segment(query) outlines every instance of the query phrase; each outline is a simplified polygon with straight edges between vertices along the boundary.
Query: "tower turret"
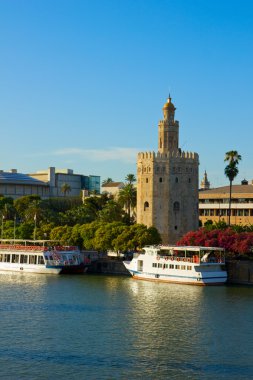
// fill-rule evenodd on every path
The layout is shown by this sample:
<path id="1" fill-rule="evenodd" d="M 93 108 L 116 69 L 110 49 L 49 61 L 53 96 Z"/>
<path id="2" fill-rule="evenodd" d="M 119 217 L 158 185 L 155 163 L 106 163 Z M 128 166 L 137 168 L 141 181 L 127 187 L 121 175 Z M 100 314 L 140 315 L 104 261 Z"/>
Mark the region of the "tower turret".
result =
<path id="1" fill-rule="evenodd" d="M 178 121 L 174 120 L 176 108 L 172 102 L 169 94 L 167 101 L 163 107 L 163 113 L 164 119 L 159 122 L 159 144 L 158 149 L 160 153 L 165 153 L 179 150 L 178 149 L 178 138 L 179 132 L 178 134 L 179 125 Z"/>

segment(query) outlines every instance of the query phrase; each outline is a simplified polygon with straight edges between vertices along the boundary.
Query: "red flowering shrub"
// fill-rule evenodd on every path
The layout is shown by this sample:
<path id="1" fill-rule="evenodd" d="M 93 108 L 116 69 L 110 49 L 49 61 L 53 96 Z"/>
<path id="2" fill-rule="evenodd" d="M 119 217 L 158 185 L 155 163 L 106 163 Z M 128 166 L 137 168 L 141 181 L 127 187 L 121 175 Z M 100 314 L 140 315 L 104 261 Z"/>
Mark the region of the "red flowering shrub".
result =
<path id="1" fill-rule="evenodd" d="M 232 228 L 208 230 L 204 228 L 200 228 L 199 230 L 195 231 L 191 231 L 184 235 L 176 244 L 180 246 L 184 245 L 197 246 L 207 246 L 220 247 L 224 248 L 228 252 L 236 254 L 249 254 L 253 255 L 252 248 L 253 250 L 253 232 L 237 232 Z"/>

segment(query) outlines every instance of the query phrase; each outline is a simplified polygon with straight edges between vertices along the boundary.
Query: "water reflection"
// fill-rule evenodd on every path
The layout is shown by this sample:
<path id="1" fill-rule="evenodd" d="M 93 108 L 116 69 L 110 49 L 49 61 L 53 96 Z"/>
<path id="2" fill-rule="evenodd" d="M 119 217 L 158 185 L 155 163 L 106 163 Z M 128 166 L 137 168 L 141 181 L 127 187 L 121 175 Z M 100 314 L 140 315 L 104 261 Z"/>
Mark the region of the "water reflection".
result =
<path id="1" fill-rule="evenodd" d="M 0 361 L 3 378 L 47 379 L 52 377 L 63 380 L 71 378 L 90 379 L 204 379 L 249 379 L 253 372 L 250 355 L 253 348 L 253 337 L 251 322 L 253 314 L 252 303 L 253 289 L 220 287 L 206 288 L 183 285 L 156 283 L 134 280 L 128 277 L 98 276 L 60 276 L 9 274 L 0 276 L 0 324 L 1 338 Z"/>

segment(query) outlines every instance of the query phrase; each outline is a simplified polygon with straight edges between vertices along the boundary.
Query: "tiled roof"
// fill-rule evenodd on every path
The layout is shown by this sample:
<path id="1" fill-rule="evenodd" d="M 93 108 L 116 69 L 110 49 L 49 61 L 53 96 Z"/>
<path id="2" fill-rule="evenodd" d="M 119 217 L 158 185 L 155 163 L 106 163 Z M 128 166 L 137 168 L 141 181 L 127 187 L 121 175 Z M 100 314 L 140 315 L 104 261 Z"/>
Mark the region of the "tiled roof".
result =
<path id="1" fill-rule="evenodd" d="M 23 184 L 44 186 L 48 186 L 48 184 L 44 182 L 31 177 L 25 174 L 20 173 L 4 172 L 0 172 L 0 184 Z"/>
<path id="2" fill-rule="evenodd" d="M 111 183 L 107 183 L 103 185 L 101 186 L 103 187 L 119 187 L 119 186 L 124 184 L 121 182 L 109 182 Z"/>
<path id="3" fill-rule="evenodd" d="M 249 193 L 253 193 L 253 185 L 232 185 L 232 193 L 243 194 Z M 206 190 L 200 190 L 199 195 L 203 194 L 204 195 L 208 195 L 224 193 L 229 193 L 229 186 L 222 186 L 224 187 L 220 187 Z"/>

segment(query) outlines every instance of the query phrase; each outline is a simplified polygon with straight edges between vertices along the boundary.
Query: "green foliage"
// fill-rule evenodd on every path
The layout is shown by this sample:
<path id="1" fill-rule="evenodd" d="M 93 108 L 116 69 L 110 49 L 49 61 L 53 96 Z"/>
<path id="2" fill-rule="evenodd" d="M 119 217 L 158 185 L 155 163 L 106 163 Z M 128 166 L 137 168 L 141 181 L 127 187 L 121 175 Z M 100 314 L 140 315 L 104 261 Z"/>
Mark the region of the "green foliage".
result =
<path id="1" fill-rule="evenodd" d="M 124 210 L 122 208 L 119 203 L 113 200 L 109 200 L 105 206 L 98 212 L 98 220 L 101 222 L 107 222 L 105 223 L 117 221 L 118 222 L 126 222 L 128 221 L 128 217 Z"/>

